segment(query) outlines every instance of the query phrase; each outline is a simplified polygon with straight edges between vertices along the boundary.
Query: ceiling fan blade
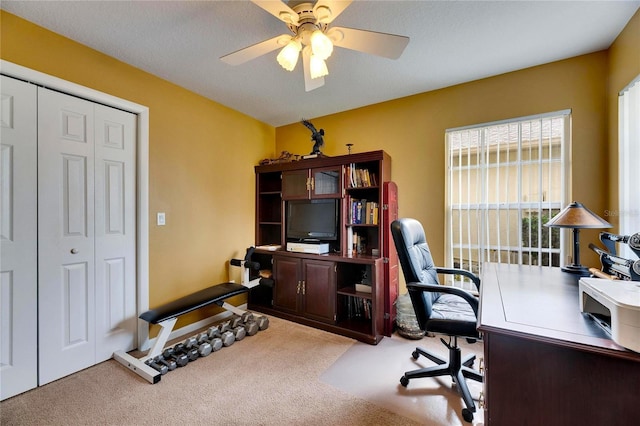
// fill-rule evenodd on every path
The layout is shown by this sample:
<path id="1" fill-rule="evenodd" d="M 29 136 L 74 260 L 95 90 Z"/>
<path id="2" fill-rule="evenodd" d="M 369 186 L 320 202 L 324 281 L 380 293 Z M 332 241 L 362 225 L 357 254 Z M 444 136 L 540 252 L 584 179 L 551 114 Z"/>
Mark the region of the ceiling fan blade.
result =
<path id="1" fill-rule="evenodd" d="M 302 50 L 303 64 L 305 84 L 305 91 L 308 92 L 324 85 L 324 77 L 320 77 L 313 79 L 311 78 L 310 67 L 310 49 L 307 48 Z"/>
<path id="2" fill-rule="evenodd" d="M 351 0 L 347 1 L 320 0 L 313 6 L 313 11 L 314 15 L 319 22 L 326 24 L 330 23 L 346 9 L 352 2 Z"/>
<path id="3" fill-rule="evenodd" d="M 220 59 L 224 62 L 231 65 L 239 65 L 246 62 L 285 46 L 292 38 L 290 35 L 281 35 L 239 50 L 221 57 Z"/>
<path id="4" fill-rule="evenodd" d="M 332 27 L 327 30 L 326 34 L 332 41 L 335 46 L 363 52 L 391 59 L 396 59 L 400 57 L 409 41 L 409 37 L 357 29 L 341 27 Z"/>
<path id="5" fill-rule="evenodd" d="M 253 3 L 282 21 L 288 24 L 292 24 L 297 25 L 299 18 L 298 14 L 292 9 L 287 5 L 281 1 L 270 1 L 252 0 Z"/>

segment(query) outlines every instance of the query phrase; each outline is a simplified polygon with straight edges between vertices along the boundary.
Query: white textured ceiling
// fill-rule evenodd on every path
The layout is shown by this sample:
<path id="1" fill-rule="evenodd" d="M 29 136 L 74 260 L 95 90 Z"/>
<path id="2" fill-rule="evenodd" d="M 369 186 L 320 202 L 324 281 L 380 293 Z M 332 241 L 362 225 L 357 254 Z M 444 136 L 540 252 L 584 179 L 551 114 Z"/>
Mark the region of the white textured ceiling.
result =
<path id="1" fill-rule="evenodd" d="M 284 71 L 275 61 L 276 51 L 239 66 L 230 66 L 219 60 L 221 56 L 289 31 L 282 22 L 248 1 L 19 1 L 1 0 L 0 8 L 271 125 L 278 126 L 385 101 L 601 50 L 608 48 L 640 6 L 639 1 L 355 1 L 331 24 L 408 36 L 411 40 L 399 60 L 391 60 L 337 47 L 327 62 L 329 70 L 324 87 L 305 93 L 301 64 L 292 72 Z"/>

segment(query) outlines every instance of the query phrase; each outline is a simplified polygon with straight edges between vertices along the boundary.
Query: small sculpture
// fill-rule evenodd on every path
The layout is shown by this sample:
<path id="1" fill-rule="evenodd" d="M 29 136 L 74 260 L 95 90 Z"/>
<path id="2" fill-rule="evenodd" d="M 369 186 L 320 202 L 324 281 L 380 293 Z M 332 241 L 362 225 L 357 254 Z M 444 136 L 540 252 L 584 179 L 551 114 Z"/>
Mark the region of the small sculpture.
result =
<path id="1" fill-rule="evenodd" d="M 321 154 L 320 148 L 324 143 L 323 137 L 324 135 L 324 129 L 320 129 L 319 132 L 312 123 L 304 119 L 300 121 L 304 126 L 308 128 L 312 133 L 311 139 L 314 143 L 313 150 L 310 155 L 316 154 L 319 155 Z"/>

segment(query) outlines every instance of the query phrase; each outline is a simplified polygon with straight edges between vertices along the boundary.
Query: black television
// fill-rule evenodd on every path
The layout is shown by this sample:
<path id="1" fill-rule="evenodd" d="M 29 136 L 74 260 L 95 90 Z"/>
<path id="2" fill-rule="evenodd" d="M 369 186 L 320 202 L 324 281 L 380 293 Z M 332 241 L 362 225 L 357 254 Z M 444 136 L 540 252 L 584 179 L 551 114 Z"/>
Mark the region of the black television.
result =
<path id="1" fill-rule="evenodd" d="M 287 201 L 286 216 L 286 235 L 287 241 L 336 241 L 338 237 L 339 211 L 339 200 L 335 199 L 315 199 L 313 200 L 295 200 Z"/>

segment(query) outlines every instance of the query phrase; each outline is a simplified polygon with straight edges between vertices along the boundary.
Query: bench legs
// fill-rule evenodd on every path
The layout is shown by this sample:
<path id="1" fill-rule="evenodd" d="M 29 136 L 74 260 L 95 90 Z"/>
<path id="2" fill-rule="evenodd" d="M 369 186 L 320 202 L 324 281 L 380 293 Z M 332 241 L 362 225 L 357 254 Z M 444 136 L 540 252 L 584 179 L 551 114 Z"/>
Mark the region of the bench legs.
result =
<path id="1" fill-rule="evenodd" d="M 161 378 L 161 373 L 144 363 L 149 359 L 152 359 L 161 354 L 167 342 L 175 324 L 178 318 L 173 318 L 157 323 L 162 327 L 158 335 L 153 346 L 145 357 L 136 358 L 123 351 L 116 351 L 113 355 L 114 359 L 152 384 L 159 382 Z"/>

